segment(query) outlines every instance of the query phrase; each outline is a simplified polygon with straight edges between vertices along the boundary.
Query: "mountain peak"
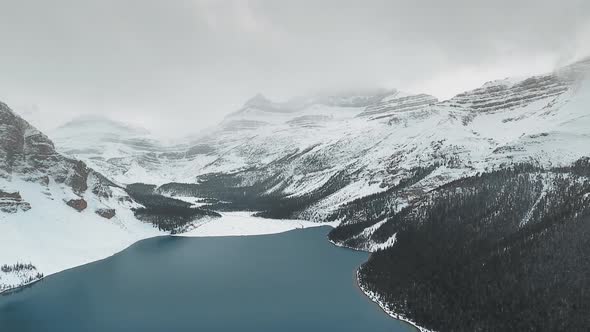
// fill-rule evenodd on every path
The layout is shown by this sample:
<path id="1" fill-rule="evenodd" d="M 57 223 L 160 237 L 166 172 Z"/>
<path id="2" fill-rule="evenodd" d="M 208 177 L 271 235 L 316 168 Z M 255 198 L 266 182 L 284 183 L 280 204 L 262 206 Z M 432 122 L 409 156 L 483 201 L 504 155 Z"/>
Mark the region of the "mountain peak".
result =
<path id="1" fill-rule="evenodd" d="M 97 133 L 98 132 L 111 134 L 116 133 L 138 135 L 149 135 L 150 133 L 147 129 L 136 126 L 112 119 L 105 116 L 91 114 L 77 117 L 67 122 L 56 129 L 55 132 L 61 132 L 71 130 L 86 130 Z"/>
<path id="2" fill-rule="evenodd" d="M 371 104 L 393 95 L 399 95 L 403 93 L 396 89 L 381 89 L 369 89 L 341 90 L 326 92 L 318 92 L 310 94 L 298 96 L 291 98 L 286 101 L 278 102 L 272 101 L 259 93 L 252 97 L 244 104 L 244 108 L 255 108 L 266 111 L 295 111 L 315 104 L 319 104 L 329 106 L 354 107 L 365 107 Z"/>
<path id="3" fill-rule="evenodd" d="M 259 107 L 257 106 L 267 105 L 272 103 L 270 100 L 260 93 L 257 93 L 256 95 L 246 101 L 245 106 L 252 107 Z"/>
<path id="4" fill-rule="evenodd" d="M 556 73 L 560 76 L 567 79 L 571 79 L 586 78 L 590 75 L 590 56 L 580 59 L 565 66 L 558 69 Z"/>

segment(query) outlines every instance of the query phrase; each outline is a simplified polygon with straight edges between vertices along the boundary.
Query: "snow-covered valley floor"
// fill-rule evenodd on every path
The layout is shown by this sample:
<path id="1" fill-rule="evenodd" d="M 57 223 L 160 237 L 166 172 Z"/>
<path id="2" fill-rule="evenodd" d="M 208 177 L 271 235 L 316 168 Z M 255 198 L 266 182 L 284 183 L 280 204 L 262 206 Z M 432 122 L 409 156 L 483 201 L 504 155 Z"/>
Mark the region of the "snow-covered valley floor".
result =
<path id="1" fill-rule="evenodd" d="M 19 220 L 0 220 L 0 234 L 4 235 L 0 243 L 0 264 L 12 265 L 18 263 L 33 264 L 36 268 L 35 273 L 42 273 L 46 276 L 68 269 L 109 257 L 123 250 L 138 241 L 152 237 L 166 235 L 149 225 L 137 221 L 131 222 L 135 218 L 128 218 L 124 224 L 105 220 L 89 214 L 75 212 L 68 207 L 64 218 L 51 218 L 51 211 L 45 220 L 28 217 L 26 212 L 11 217 Z M 281 233 L 295 229 L 324 226 L 337 226 L 332 223 L 317 223 L 299 220 L 277 220 L 254 217 L 251 212 L 223 212 L 221 218 L 207 219 L 196 224 L 194 228 L 185 233 L 174 235 L 188 237 L 243 236 Z M 27 284 L 28 274 L 22 272 L 18 277 L 13 273 L 4 273 L 0 270 L 0 292 Z"/>
<path id="2" fill-rule="evenodd" d="M 324 226 L 330 226 L 335 227 L 337 223 L 318 223 L 300 220 L 281 220 L 256 217 L 250 212 L 222 212 L 222 218 L 210 219 L 187 232 L 179 234 L 176 236 L 193 237 L 218 236 L 245 236 L 252 235 L 275 234 L 297 229 Z"/>

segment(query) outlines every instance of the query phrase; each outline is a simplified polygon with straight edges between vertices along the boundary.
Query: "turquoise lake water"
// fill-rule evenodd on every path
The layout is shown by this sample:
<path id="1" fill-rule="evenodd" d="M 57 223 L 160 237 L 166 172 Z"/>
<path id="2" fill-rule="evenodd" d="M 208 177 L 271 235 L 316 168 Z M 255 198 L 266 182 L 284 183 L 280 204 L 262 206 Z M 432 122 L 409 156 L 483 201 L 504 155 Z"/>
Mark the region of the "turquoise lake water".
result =
<path id="1" fill-rule="evenodd" d="M 0 297 L 0 332 L 39 331 L 77 332 L 82 331 L 253 331 L 335 331 L 388 332 L 416 331 L 413 327 L 389 317 L 357 289 L 354 276 L 357 267 L 369 258 L 367 254 L 333 246 L 326 239 L 329 228 L 321 227 L 271 235 L 240 237 L 216 237 L 202 238 L 158 237 L 139 242 L 113 257 L 52 275 L 28 288 Z"/>

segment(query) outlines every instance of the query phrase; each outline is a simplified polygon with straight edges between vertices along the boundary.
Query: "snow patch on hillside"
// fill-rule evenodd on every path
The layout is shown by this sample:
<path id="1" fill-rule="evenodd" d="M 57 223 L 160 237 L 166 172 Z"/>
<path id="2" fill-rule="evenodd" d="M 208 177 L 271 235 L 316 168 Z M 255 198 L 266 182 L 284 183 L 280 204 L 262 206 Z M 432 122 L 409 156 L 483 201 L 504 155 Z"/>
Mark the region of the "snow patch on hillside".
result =
<path id="1" fill-rule="evenodd" d="M 104 202 L 99 201 L 92 195 L 87 195 L 88 207 L 80 213 L 64 203 L 75 196 L 69 190 L 52 182 L 47 188 L 37 183 L 21 181 L 10 182 L 31 205 L 30 211 L 11 214 L 0 214 L 0 232 L 3 236 L 0 246 L 0 264 L 13 264 L 19 262 L 32 263 L 41 274 L 49 275 L 76 266 L 105 258 L 125 248 L 140 239 L 163 234 L 151 226 L 136 220 L 129 209 L 119 206 L 116 210 L 117 215 L 111 221 L 101 217 L 94 212 L 97 207 L 105 207 Z"/>

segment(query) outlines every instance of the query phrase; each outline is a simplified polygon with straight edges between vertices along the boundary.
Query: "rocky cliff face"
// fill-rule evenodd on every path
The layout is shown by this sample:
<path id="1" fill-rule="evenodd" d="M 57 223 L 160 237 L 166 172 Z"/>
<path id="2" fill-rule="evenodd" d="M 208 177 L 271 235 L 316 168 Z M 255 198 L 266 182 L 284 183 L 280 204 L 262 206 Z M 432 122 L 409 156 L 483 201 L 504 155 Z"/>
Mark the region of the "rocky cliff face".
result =
<path id="1" fill-rule="evenodd" d="M 393 118 L 396 114 L 413 111 L 421 110 L 438 102 L 438 99 L 432 96 L 425 94 L 410 95 L 399 92 L 397 92 L 380 101 L 367 106 L 363 112 L 358 115 L 358 117 L 364 117 L 373 120 Z"/>
<path id="2" fill-rule="evenodd" d="M 83 194 L 87 189 L 87 179 L 90 171 L 83 162 L 64 157 L 56 152 L 53 142 L 45 135 L 37 130 L 10 110 L 7 105 L 0 103 L 0 135 L 1 140 L 0 151 L 1 159 L 0 169 L 2 178 L 9 179 L 13 176 L 18 176 L 30 181 L 46 184 L 51 180 L 69 187 L 77 194 Z"/>
<path id="3" fill-rule="evenodd" d="M 0 233 L 5 237 L 0 247 L 0 292 L 35 281 L 49 274 L 109 256 L 141 238 L 161 234 L 152 225 L 141 222 L 134 217 L 131 208 L 142 207 L 127 195 L 125 190 L 87 166 L 84 162 L 67 157 L 57 152 L 51 140 L 13 112 L 4 104 L 0 103 Z"/>
<path id="4" fill-rule="evenodd" d="M 571 80 L 557 76 L 555 73 L 550 75 L 538 76 L 515 82 L 508 80 L 503 80 L 486 83 L 483 87 L 464 93 L 458 95 L 450 100 L 445 104 L 459 109 L 478 112 L 491 112 L 503 110 L 522 108 L 537 101 L 559 96 L 567 91 L 570 87 Z"/>
<path id="5" fill-rule="evenodd" d="M 7 105 L 0 103 L 0 203 L 2 211 L 12 213 L 27 211 L 34 207 L 35 203 L 22 196 L 19 190 L 22 182 L 38 186 L 47 198 L 68 206 L 78 211 L 82 211 L 88 207 L 88 202 L 93 201 L 96 209 L 108 209 L 113 203 L 108 201 L 114 197 L 123 198 L 127 195 L 115 184 L 100 174 L 91 169 L 82 161 L 66 157 L 56 151 L 54 144 L 49 138 L 13 112 Z"/>
<path id="6" fill-rule="evenodd" d="M 5 192 L 0 190 L 0 212 L 9 213 L 15 213 L 19 211 L 28 211 L 31 207 L 29 203 L 23 200 L 19 192 Z"/>

